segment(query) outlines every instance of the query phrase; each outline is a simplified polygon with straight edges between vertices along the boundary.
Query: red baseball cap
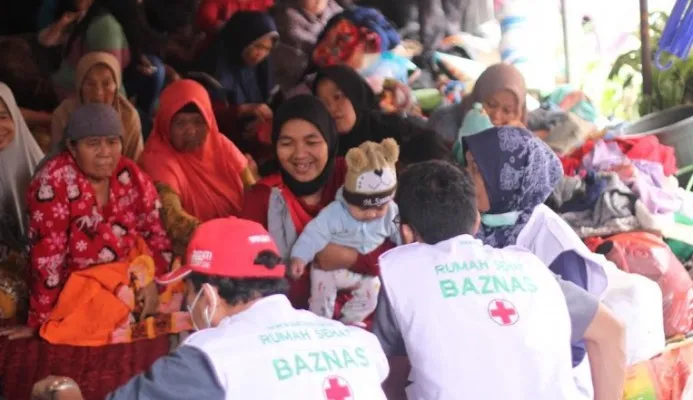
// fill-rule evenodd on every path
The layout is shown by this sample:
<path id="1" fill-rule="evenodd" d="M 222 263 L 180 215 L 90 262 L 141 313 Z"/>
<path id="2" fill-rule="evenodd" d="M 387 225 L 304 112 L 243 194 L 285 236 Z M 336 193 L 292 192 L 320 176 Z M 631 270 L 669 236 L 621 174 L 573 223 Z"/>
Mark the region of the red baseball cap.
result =
<path id="1" fill-rule="evenodd" d="M 193 272 L 208 275 L 232 278 L 267 278 L 282 279 L 285 275 L 285 265 L 280 264 L 271 269 L 255 263 L 257 256 L 264 251 L 270 251 L 278 255 L 277 247 L 267 231 L 259 223 L 234 217 L 210 220 L 198 226 L 187 248 L 186 261 L 185 265 L 171 272 L 156 278 L 157 283 L 164 285 L 178 281 Z"/>

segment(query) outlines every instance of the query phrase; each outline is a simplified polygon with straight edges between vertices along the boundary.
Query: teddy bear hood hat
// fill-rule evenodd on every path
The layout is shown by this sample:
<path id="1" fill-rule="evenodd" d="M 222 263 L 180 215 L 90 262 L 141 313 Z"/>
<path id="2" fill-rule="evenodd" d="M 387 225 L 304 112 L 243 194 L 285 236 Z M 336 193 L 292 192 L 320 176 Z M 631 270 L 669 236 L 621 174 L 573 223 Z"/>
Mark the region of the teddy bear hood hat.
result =
<path id="1" fill-rule="evenodd" d="M 386 138 L 380 143 L 369 141 L 363 143 L 359 146 L 348 151 L 345 158 L 347 166 L 347 171 L 343 191 L 344 200 L 349 204 L 364 208 L 379 207 L 393 199 L 397 184 L 396 165 L 399 155 L 399 146 L 393 138 Z"/>

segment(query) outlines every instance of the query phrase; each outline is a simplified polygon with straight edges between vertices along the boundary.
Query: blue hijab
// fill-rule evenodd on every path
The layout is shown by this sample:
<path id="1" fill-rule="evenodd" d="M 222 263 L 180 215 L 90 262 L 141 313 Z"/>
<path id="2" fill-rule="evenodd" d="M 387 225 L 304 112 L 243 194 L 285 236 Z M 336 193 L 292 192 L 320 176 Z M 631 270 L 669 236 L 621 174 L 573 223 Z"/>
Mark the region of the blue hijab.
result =
<path id="1" fill-rule="evenodd" d="M 482 223 L 478 236 L 486 244 L 499 248 L 515 244 L 518 236 L 531 216 L 534 208 L 545 201 L 563 176 L 563 170 L 559 159 L 549 147 L 525 129 L 513 127 L 495 127 L 464 138 L 465 146 L 472 154 L 484 180 L 491 208 L 482 217 Z"/>
<path id="2" fill-rule="evenodd" d="M 245 48 L 258 39 L 269 33 L 277 34 L 277 29 L 273 19 L 268 13 L 252 11 L 241 11 L 234 14 L 219 33 L 217 38 L 204 55 L 201 60 L 200 70 L 212 76 L 220 83 L 224 90 L 225 98 L 219 99 L 213 96 L 214 100 L 222 100 L 237 105 L 251 103 L 267 103 L 275 86 L 271 71 L 269 56 L 258 64 L 254 66 L 248 66 L 244 63 L 242 55 Z"/>

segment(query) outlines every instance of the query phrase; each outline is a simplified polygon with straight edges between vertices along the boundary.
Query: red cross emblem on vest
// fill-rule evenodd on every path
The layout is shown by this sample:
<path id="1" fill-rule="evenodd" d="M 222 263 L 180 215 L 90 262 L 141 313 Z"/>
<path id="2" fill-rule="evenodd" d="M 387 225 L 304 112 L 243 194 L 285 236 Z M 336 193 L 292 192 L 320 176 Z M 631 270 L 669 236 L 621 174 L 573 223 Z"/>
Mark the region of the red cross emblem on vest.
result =
<path id="1" fill-rule="evenodd" d="M 493 321 L 502 326 L 507 326 L 515 324 L 519 319 L 519 315 L 517 309 L 510 301 L 497 299 L 492 301 L 491 301 L 488 307 L 488 311 L 489 315 Z"/>
<path id="2" fill-rule="evenodd" d="M 351 388 L 346 380 L 340 377 L 336 376 L 329 376 L 323 383 L 323 387 L 326 400 L 353 400 Z"/>

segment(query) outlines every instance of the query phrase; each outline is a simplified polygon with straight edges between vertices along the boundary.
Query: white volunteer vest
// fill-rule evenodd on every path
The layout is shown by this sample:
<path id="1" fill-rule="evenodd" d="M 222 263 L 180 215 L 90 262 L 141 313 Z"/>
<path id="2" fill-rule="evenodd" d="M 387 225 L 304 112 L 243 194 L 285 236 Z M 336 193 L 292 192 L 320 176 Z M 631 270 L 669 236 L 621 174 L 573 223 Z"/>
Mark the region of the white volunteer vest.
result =
<path id="1" fill-rule="evenodd" d="M 662 308 L 662 293 L 657 284 L 646 277 L 622 271 L 600 254 L 592 253 L 561 217 L 544 205 L 539 205 L 534 210 L 530 219 L 517 238 L 517 245 L 529 250 L 547 265 L 555 260 L 563 251 L 573 250 L 586 261 L 588 277 L 588 290 L 594 294 L 601 296 L 601 302 L 612 310 L 624 323 L 626 327 L 627 359 L 629 365 L 648 359 L 661 352 L 665 345 Z M 588 366 L 580 373 L 576 370 L 576 378 L 590 396 L 585 398 L 591 398 L 591 375 Z"/>
<path id="2" fill-rule="evenodd" d="M 345 326 L 339 322 L 319 317 L 307 311 L 293 309 L 286 296 L 276 295 L 261 300 L 242 313 L 224 320 L 217 328 L 204 330 L 191 335 L 183 345 L 195 346 L 206 353 L 213 365 L 220 383 L 226 392 L 226 399 L 265 399 L 340 400 L 365 399 L 386 400 L 380 385 L 390 371 L 387 360 L 375 336 L 361 329 Z"/>
<path id="3" fill-rule="evenodd" d="M 539 399 L 572 400 L 578 397 L 572 374 L 570 343 L 570 320 L 565 299 L 555 278 L 533 254 L 519 248 L 493 249 L 465 234 L 435 245 L 413 244 L 393 249 L 380 257 L 380 264 L 383 283 L 401 331 L 412 367 L 410 378 L 413 382 L 408 392 L 409 400 L 462 400 L 473 399 L 496 400 L 535 400 Z"/>

